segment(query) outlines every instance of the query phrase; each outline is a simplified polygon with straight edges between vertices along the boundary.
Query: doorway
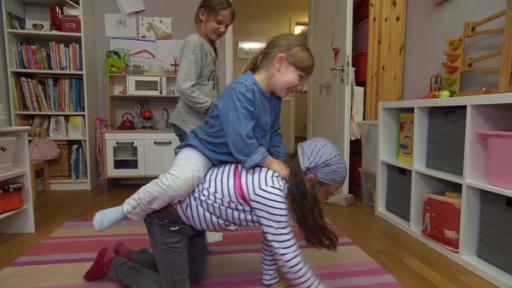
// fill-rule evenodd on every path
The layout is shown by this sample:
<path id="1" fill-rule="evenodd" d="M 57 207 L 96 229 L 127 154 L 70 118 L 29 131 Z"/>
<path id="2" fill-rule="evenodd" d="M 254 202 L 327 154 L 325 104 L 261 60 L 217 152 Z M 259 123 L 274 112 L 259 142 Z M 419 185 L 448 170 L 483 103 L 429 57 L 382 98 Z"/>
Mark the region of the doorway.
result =
<path id="1" fill-rule="evenodd" d="M 267 40 L 280 33 L 295 32 L 295 28 L 300 26 L 304 28 L 308 21 L 309 5 L 309 0 L 233 0 L 237 15 L 231 30 L 232 32 L 232 71 L 227 71 L 235 78 L 241 75 L 245 66 L 251 57 L 258 50 L 250 47 L 264 46 Z M 283 138 L 288 152 L 295 151 L 296 144 L 306 138 L 307 124 L 307 97 L 306 93 L 297 92 L 298 94 L 283 100 L 281 115 L 281 122 Z M 304 36 L 307 30 L 303 30 Z"/>

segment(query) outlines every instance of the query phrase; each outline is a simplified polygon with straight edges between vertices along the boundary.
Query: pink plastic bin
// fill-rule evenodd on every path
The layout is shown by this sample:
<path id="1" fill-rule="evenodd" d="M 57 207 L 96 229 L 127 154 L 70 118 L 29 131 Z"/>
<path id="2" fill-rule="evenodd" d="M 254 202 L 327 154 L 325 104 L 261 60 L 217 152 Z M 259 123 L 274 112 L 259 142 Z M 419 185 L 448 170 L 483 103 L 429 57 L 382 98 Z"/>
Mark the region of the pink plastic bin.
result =
<path id="1" fill-rule="evenodd" d="M 491 185 L 512 190 L 512 131 L 499 131 L 481 130 L 476 132 L 483 138 L 487 139 L 487 151 L 488 181 Z"/>

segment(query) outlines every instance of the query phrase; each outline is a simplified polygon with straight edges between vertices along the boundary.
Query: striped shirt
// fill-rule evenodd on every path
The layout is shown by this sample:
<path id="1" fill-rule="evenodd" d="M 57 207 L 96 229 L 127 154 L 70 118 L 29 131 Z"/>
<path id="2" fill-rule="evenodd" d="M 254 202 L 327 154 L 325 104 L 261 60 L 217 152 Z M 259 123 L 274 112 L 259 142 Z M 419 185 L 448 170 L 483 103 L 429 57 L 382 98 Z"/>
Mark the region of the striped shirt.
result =
<path id="1" fill-rule="evenodd" d="M 262 255 L 262 281 L 264 285 L 271 286 L 279 281 L 277 267 L 296 287 L 322 287 L 320 281 L 303 261 L 298 243 L 293 234 L 287 203 L 287 183 L 275 172 L 265 168 L 240 169 L 241 184 L 249 199 L 249 203 L 245 203 L 239 196 L 235 189 L 234 170 L 235 164 L 227 164 L 210 169 L 204 179 L 188 197 L 176 205 L 181 218 L 187 223 L 198 230 L 221 230 L 233 225 L 244 227 L 252 227 L 261 226 L 263 232 Z"/>

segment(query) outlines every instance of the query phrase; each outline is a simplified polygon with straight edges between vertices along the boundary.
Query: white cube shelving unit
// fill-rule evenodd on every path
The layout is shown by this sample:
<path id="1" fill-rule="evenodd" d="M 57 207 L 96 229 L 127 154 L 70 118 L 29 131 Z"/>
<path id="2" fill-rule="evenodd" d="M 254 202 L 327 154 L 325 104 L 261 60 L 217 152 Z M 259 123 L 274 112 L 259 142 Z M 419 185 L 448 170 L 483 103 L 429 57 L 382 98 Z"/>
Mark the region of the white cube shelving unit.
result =
<path id="1" fill-rule="evenodd" d="M 512 275 L 478 256 L 481 206 L 481 193 L 498 194 L 509 200 L 512 195 L 512 190 L 493 186 L 488 183 L 487 166 L 487 155 L 485 141 L 477 135 L 476 130 L 512 130 L 512 93 L 503 94 L 424 100 L 416 100 L 389 102 L 381 102 L 379 106 L 379 142 L 377 170 L 377 197 L 376 214 L 395 225 L 429 246 L 495 284 L 501 287 L 512 287 Z M 428 154 L 429 112 L 433 109 L 461 107 L 466 110 L 464 148 L 464 162 L 462 174 L 456 175 L 427 167 Z M 422 235 L 422 207 L 425 192 L 459 191 L 462 193 L 461 206 L 461 222 L 458 252 L 453 252 Z M 387 209 L 386 201 L 391 191 L 387 191 L 388 183 L 388 172 L 399 170 L 409 175 L 411 186 L 403 188 L 410 193 L 410 202 L 405 204 L 404 209 L 408 209 L 409 217 L 400 217 Z M 414 112 L 413 157 L 412 165 L 397 161 L 398 114 L 404 112 Z M 506 222 L 512 226 L 512 207 L 510 207 L 510 217 L 506 218 Z M 510 235 L 501 235 L 507 238 L 503 241 L 510 241 Z"/>

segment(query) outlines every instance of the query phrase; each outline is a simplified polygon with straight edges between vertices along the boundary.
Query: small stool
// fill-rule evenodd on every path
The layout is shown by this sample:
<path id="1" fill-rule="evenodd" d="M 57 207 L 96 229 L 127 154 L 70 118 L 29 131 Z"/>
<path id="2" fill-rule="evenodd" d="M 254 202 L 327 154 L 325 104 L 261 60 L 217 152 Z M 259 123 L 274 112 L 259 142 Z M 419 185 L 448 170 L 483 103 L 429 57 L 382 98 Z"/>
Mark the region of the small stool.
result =
<path id="1" fill-rule="evenodd" d="M 50 190 L 49 179 L 48 161 L 46 160 L 31 160 L 33 161 L 30 161 L 31 170 L 30 168 L 31 177 L 31 181 L 33 192 L 33 200 L 35 200 L 37 195 L 36 182 L 36 181 L 41 180 L 42 180 L 44 184 L 43 188 L 44 187 L 43 191 L 46 192 Z M 38 178 L 37 175 L 38 172 L 42 174 Z"/>

